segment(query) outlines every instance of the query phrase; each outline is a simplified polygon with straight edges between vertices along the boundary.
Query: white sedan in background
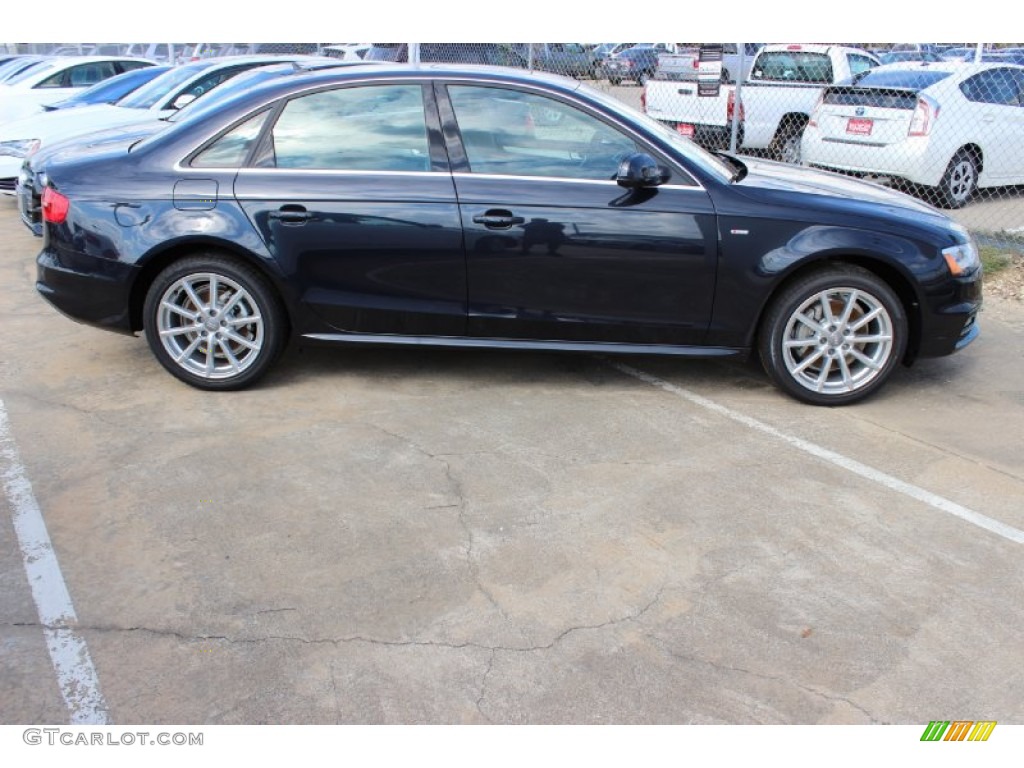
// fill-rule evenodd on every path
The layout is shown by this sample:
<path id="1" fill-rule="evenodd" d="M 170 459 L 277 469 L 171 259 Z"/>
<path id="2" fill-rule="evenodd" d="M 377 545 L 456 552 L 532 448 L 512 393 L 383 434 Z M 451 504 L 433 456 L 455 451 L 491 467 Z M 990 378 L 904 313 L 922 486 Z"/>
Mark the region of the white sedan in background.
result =
<path id="1" fill-rule="evenodd" d="M 101 56 L 85 56 L 81 57 L 56 57 L 34 66 L 7 80 L 0 87 L 0 125 L 43 111 L 43 105 L 53 103 L 73 95 L 80 90 L 119 74 L 139 68 L 152 66 L 156 63 L 142 58 Z"/>
<path id="2" fill-rule="evenodd" d="M 25 159 L 46 146 L 101 130 L 162 119 L 236 75 L 254 68 L 271 64 L 306 60 L 311 57 L 263 55 L 202 60 L 173 68 L 112 105 L 103 104 L 36 114 L 16 121 L 0 124 L 0 194 L 14 195 L 17 177 Z"/>
<path id="3" fill-rule="evenodd" d="M 811 166 L 855 174 L 884 176 L 927 187 L 929 200 L 950 209 L 965 205 L 979 188 L 1024 184 L 1024 67 L 1006 64 L 949 62 L 933 63 L 908 62 L 880 66 L 855 79 L 854 84 L 826 87 L 802 137 L 802 162 Z"/>

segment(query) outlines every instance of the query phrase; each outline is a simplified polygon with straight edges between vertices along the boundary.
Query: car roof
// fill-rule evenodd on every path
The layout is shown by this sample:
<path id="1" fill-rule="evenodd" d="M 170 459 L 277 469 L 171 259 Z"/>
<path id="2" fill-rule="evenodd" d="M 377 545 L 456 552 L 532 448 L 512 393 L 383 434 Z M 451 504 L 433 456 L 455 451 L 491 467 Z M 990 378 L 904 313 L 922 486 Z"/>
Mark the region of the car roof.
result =
<path id="1" fill-rule="evenodd" d="M 1013 68 L 1024 69 L 1019 65 L 1001 62 L 962 62 L 952 61 L 930 62 L 907 61 L 887 64 L 874 68 L 872 72 L 905 71 L 930 71 L 947 72 L 952 74 L 971 75 L 989 69 L 1009 67 Z"/>

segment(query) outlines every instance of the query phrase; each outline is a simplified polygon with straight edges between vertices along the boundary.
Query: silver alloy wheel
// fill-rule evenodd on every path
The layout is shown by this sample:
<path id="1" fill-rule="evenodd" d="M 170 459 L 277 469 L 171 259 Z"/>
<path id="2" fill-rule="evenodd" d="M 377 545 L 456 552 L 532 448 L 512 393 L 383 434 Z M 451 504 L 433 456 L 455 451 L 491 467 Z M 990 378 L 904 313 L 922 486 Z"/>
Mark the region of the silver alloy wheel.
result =
<path id="1" fill-rule="evenodd" d="M 948 189 L 950 198 L 958 204 L 963 204 L 969 199 L 973 192 L 977 180 L 975 165 L 969 157 L 963 156 L 950 168 L 948 180 Z"/>
<path id="2" fill-rule="evenodd" d="M 237 377 L 257 361 L 264 346 L 264 321 L 258 305 L 251 295 L 237 281 L 208 271 L 186 275 L 175 282 L 161 295 L 157 315 L 157 331 L 163 347 L 174 362 L 190 373 L 212 381 Z"/>
<path id="3" fill-rule="evenodd" d="M 810 391 L 826 395 L 850 393 L 866 386 L 882 373 L 894 350 L 893 320 L 883 303 L 866 291 L 850 287 L 836 287 L 818 292 L 799 305 L 787 320 L 782 342 L 784 364 L 793 380 Z"/>

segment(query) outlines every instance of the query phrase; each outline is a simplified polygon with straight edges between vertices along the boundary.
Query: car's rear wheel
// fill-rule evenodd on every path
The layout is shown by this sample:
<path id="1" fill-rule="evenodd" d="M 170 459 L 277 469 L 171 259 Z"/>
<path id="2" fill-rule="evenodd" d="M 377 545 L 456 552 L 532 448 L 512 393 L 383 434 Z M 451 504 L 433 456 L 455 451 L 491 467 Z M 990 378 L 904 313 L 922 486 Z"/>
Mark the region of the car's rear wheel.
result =
<path id="1" fill-rule="evenodd" d="M 979 165 L 975 153 L 963 148 L 951 160 L 937 190 L 940 203 L 943 207 L 951 209 L 961 208 L 971 199 L 977 188 L 979 172 Z"/>
<path id="2" fill-rule="evenodd" d="M 252 268 L 233 259 L 217 254 L 204 254 L 186 258 L 172 264 L 159 274 L 150 287 L 144 306 L 144 324 L 147 341 L 158 360 L 172 375 L 193 386 L 208 390 L 228 390 L 246 387 L 261 377 L 282 351 L 286 342 L 285 316 L 275 292 L 266 279 Z"/>
<path id="3" fill-rule="evenodd" d="M 907 342 L 907 320 L 901 300 L 886 283 L 869 271 L 852 265 L 833 265 L 813 272 L 784 288 L 774 300 L 764 318 L 759 335 L 759 352 L 766 371 L 777 386 L 798 400 L 817 405 L 846 405 L 866 398 L 883 385 L 903 357 Z"/>

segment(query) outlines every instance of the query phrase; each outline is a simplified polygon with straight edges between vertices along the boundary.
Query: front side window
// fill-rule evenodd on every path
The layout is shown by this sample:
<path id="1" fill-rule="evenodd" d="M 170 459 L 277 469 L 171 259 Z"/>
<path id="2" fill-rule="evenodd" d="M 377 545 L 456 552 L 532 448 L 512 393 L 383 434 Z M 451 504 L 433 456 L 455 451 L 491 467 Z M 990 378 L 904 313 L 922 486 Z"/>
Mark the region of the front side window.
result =
<path id="1" fill-rule="evenodd" d="M 545 96 L 503 88 L 451 85 L 448 89 L 471 170 L 475 173 L 583 179 L 608 180 L 614 178 L 621 159 L 639 150 L 634 141 L 598 119 L 571 106 Z"/>
<path id="2" fill-rule="evenodd" d="M 359 86 L 319 92 L 293 99 L 287 103 L 271 132 L 270 145 L 258 164 L 263 167 L 303 169 L 374 171 L 430 171 L 429 149 L 422 88 L 419 84 Z"/>
<path id="3" fill-rule="evenodd" d="M 94 62 L 72 67 L 68 74 L 68 86 L 74 88 L 90 86 L 114 76 L 117 72 L 113 62 Z"/>

